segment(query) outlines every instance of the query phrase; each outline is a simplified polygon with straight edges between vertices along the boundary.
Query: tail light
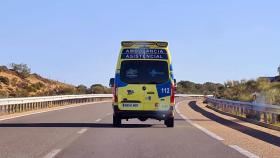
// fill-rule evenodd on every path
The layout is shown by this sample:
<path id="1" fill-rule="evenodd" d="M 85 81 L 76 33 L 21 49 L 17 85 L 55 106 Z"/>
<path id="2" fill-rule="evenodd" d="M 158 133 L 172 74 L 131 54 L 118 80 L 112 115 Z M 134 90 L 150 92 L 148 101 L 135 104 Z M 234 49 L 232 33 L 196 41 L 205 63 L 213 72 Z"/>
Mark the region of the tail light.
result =
<path id="1" fill-rule="evenodd" d="M 113 91 L 113 100 L 115 103 L 118 102 L 117 92 L 117 88 L 118 87 L 114 86 Z"/>
<path id="2" fill-rule="evenodd" d="M 170 101 L 173 105 L 175 102 L 175 94 L 176 88 L 174 84 L 172 84 L 171 87 L 171 96 Z"/>

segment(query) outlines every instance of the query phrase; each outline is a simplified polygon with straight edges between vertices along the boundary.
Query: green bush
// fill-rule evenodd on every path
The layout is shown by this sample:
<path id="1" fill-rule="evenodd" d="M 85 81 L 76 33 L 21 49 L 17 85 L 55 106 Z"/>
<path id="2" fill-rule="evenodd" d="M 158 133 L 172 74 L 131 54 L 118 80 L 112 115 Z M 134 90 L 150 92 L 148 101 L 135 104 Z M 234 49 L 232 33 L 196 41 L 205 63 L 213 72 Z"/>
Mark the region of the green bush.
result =
<path id="1" fill-rule="evenodd" d="M 11 69 L 19 74 L 22 78 L 26 78 L 30 75 L 31 71 L 31 69 L 25 64 L 19 64 L 11 63 L 10 65 Z"/>
<path id="2" fill-rule="evenodd" d="M 59 86 L 61 87 L 58 87 L 54 90 L 56 95 L 68 95 L 75 94 L 76 90 L 75 88 L 71 87 L 65 87 Z"/>
<path id="3" fill-rule="evenodd" d="M 9 85 L 10 81 L 9 83 L 9 78 L 2 76 L 0 76 L 0 82 L 4 83 L 5 85 Z"/>
<path id="4" fill-rule="evenodd" d="M 187 81 L 179 81 L 177 85 L 177 93 L 180 94 L 203 94 L 208 95 L 213 94 L 220 95 L 221 91 L 224 89 L 224 85 L 220 84 L 213 83 L 209 82 L 207 82 L 203 84 L 198 84 L 193 82 Z"/>
<path id="5" fill-rule="evenodd" d="M 96 94 L 111 94 L 112 93 L 111 88 L 108 88 L 100 84 L 94 84 L 90 87 L 89 92 L 89 93 Z"/>
<path id="6" fill-rule="evenodd" d="M 4 71 L 8 71 L 8 68 L 5 66 L 0 66 L 0 72 Z"/>
<path id="7" fill-rule="evenodd" d="M 0 91 L 0 98 L 7 98 L 9 95 L 7 91 Z"/>
<path id="8" fill-rule="evenodd" d="M 264 97 L 265 102 L 268 104 L 273 104 L 280 105 L 280 84 L 279 82 L 275 82 L 271 83 L 269 80 L 261 78 L 262 79 L 254 80 L 244 81 L 246 80 L 241 81 L 229 81 L 225 83 L 225 88 L 224 90 L 220 92 L 219 97 L 221 98 L 233 100 L 242 101 L 246 101 L 250 102 L 253 101 L 253 94 L 256 93 Z"/>
<path id="9" fill-rule="evenodd" d="M 16 89 L 16 91 L 15 92 L 10 94 L 10 96 L 15 97 L 28 97 L 29 96 L 29 92 L 25 89 Z"/>
<path id="10" fill-rule="evenodd" d="M 80 94 L 86 94 L 88 90 L 86 86 L 84 85 L 80 85 L 76 87 L 77 93 Z"/>
<path id="11" fill-rule="evenodd" d="M 35 89 L 38 90 L 39 90 L 44 87 L 46 86 L 41 82 L 36 82 L 38 83 L 31 84 L 30 86 Z"/>

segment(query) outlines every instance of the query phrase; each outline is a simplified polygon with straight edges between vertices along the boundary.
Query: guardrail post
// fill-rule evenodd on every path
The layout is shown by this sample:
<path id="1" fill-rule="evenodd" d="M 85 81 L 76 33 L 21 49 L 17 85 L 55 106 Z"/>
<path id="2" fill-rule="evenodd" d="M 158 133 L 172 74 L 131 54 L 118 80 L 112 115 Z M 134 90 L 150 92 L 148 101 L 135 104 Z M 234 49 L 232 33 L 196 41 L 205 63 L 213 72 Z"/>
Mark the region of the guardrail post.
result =
<path id="1" fill-rule="evenodd" d="M 13 109 L 12 105 L 9 105 L 9 113 L 12 113 L 12 107 Z"/>
<path id="2" fill-rule="evenodd" d="M 21 111 L 21 107 L 17 104 L 16 105 L 16 112 L 20 112 Z"/>
<path id="3" fill-rule="evenodd" d="M 5 105 L 5 114 L 8 113 L 8 109 L 9 105 Z"/>
<path id="4" fill-rule="evenodd" d="M 12 105 L 8 105 L 7 112 L 8 113 L 10 113 L 10 106 Z"/>
<path id="5" fill-rule="evenodd" d="M 10 111 L 12 113 L 14 113 L 14 105 L 12 103 Z"/>
<path id="6" fill-rule="evenodd" d="M 257 120 L 260 121 L 261 119 L 261 112 L 257 111 L 256 114 Z"/>
<path id="7" fill-rule="evenodd" d="M 16 113 L 15 112 L 16 109 L 14 103 L 12 106 L 12 113 Z"/>
<path id="8" fill-rule="evenodd" d="M 266 112 L 262 113 L 264 114 L 264 122 L 267 123 L 268 121 L 267 113 Z"/>
<path id="9" fill-rule="evenodd" d="M 276 114 L 272 114 L 272 122 L 270 123 L 275 124 L 277 123 L 277 115 Z"/>

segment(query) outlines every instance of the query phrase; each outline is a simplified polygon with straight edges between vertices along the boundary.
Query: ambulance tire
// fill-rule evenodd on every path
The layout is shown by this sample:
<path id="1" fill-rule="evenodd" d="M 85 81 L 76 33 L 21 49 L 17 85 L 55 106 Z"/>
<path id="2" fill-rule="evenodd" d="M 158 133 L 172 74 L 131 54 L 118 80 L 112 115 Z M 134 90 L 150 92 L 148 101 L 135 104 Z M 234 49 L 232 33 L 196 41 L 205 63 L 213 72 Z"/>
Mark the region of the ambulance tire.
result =
<path id="1" fill-rule="evenodd" d="M 164 122 L 164 124 L 168 127 L 174 127 L 174 117 L 171 117 L 167 118 Z"/>
<path id="2" fill-rule="evenodd" d="M 120 127 L 121 125 L 121 118 L 119 116 L 115 115 L 113 115 L 113 126 L 116 127 Z"/>

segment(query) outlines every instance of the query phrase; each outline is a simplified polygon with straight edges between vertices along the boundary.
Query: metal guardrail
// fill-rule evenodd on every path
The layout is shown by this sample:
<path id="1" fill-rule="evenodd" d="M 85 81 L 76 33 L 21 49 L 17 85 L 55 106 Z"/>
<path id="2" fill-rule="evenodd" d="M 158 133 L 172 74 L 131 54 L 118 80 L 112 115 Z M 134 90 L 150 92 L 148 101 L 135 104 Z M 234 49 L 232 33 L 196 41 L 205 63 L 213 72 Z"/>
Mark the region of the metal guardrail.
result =
<path id="1" fill-rule="evenodd" d="M 14 98 L 0 99 L 0 115 L 15 113 L 28 111 L 54 107 L 67 105 L 83 103 L 87 103 L 100 101 L 109 100 L 113 98 L 112 94 L 88 94 L 84 95 L 66 95 L 56 96 L 36 97 L 18 98 Z M 188 94 L 176 94 L 176 97 L 182 97 L 201 98 L 205 95 Z"/>
<path id="2" fill-rule="evenodd" d="M 36 97 L 17 98 L 12 98 L 0 99 L 0 106 L 3 105 L 19 104 L 28 103 L 40 102 L 55 101 L 61 100 L 74 99 L 92 98 L 101 98 L 106 97 L 104 98 L 112 97 L 112 95 L 110 94 L 88 94 L 84 95 L 68 95 L 54 96 Z"/>
<path id="3" fill-rule="evenodd" d="M 206 97 L 205 102 L 209 104 L 211 107 L 224 112 L 236 115 L 237 116 L 248 118 L 252 119 L 269 124 L 275 124 L 280 122 L 280 106 L 276 105 L 261 104 L 255 103 L 245 102 L 226 100 L 222 99 L 218 99 L 210 97 Z"/>
<path id="4" fill-rule="evenodd" d="M 177 94 L 174 96 L 179 97 L 195 97 L 199 98 L 204 97 L 202 98 L 207 97 L 213 97 L 213 95 L 206 95 L 192 94 Z"/>
<path id="5" fill-rule="evenodd" d="M 38 97 L 18 98 L 16 98 L 0 99 L 0 115 L 8 114 L 27 111 L 35 110 L 60 106 L 75 104 L 86 103 L 101 101 L 109 100 L 113 99 L 111 94 L 88 94 L 86 95 L 68 95 L 56 96 Z"/>

